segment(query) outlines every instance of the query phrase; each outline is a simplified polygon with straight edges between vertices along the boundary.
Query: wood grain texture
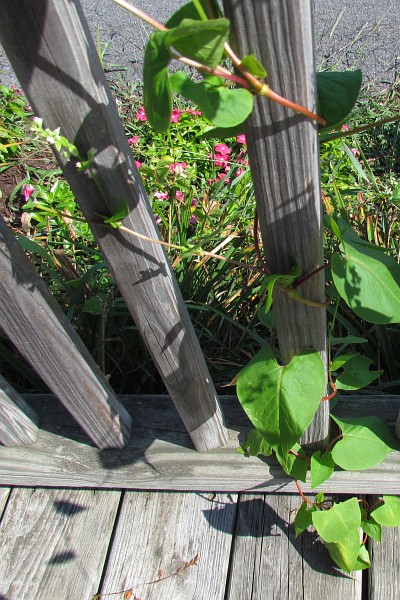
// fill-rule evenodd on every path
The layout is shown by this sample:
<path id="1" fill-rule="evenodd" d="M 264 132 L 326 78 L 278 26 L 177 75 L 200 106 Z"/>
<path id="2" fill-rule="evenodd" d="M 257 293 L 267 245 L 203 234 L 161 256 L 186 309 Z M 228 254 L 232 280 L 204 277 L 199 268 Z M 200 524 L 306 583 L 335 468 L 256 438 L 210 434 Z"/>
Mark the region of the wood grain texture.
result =
<path id="1" fill-rule="evenodd" d="M 296 512 L 299 506 L 299 497 L 287 495 L 249 495 L 245 494 L 240 496 L 231 567 L 231 573 L 226 600 L 313 600 L 324 598 L 345 598 L 349 600 L 361 600 L 361 574 L 345 575 L 333 567 L 330 556 L 314 533 L 306 532 L 296 539 L 293 524 Z"/>
<path id="2" fill-rule="evenodd" d="M 0 444 L 6 446 L 10 446 L 22 444 L 29 444 L 34 442 L 37 436 L 38 428 L 38 418 L 36 414 L 33 410 L 4 378 L 0 374 Z"/>
<path id="3" fill-rule="evenodd" d="M 316 123 L 264 97 L 255 97 L 254 109 L 246 123 L 246 135 L 259 221 L 267 265 L 272 273 L 290 273 L 294 264 L 300 265 L 303 277 L 323 264 L 323 233 L 319 162 L 319 147 Z M 232 42 L 240 57 L 253 53 L 261 60 L 268 73 L 267 83 L 275 92 L 316 112 L 316 87 L 311 5 L 311 0 L 268 0 L 256 2 L 252 0 L 224 0 L 225 13 L 231 19 Z M 273 309 L 282 360 L 287 363 L 295 353 L 305 349 L 317 350 L 326 364 L 326 308 L 311 307 L 291 299 L 283 292 L 275 290 Z M 328 434 L 328 407 L 323 403 L 303 439 L 303 443 L 323 442 Z M 305 282 L 297 290 L 305 299 L 325 303 L 324 275 L 322 271 Z"/>
<path id="4" fill-rule="evenodd" d="M 77 173 L 75 160 L 68 161 L 58 156 L 66 177 L 92 230 L 139 330 L 146 343 L 197 449 L 204 450 L 226 444 L 226 435 L 217 396 L 184 302 L 165 251 L 161 246 L 135 238 L 118 230 L 101 226 L 98 215 L 113 215 L 122 199 L 128 204 L 131 213 L 124 221 L 125 226 L 151 238 L 160 238 L 149 202 L 129 146 L 79 2 L 75 0 L 21 0 L 17 6 L 13 0 L 3 0 L 2 5 L 1 42 L 35 112 L 43 118 L 46 126 L 52 129 L 61 126 L 61 133 L 77 146 L 83 157 L 92 148 L 98 150 L 91 166 L 94 179 L 86 172 Z"/>
<path id="5" fill-rule="evenodd" d="M 89 599 L 99 584 L 120 498 L 120 492 L 111 492 L 71 490 L 30 490 L 14 488 L 0 527 L 0 597 L 12 600 L 19 598 L 28 598 L 32 600 L 47 600 L 52 598 L 69 599 Z"/>
<path id="6" fill-rule="evenodd" d="M 45 398 L 43 407 L 39 401 L 33 404 L 41 419 L 41 428 L 36 443 L 28 447 L 0 448 L 0 480 L 6 485 L 51 486 L 102 488 L 237 492 L 241 491 L 293 493 L 297 491 L 293 480 L 285 476 L 279 465 L 272 459 L 261 460 L 253 457 L 246 458 L 236 452 L 240 440 L 244 440 L 251 427 L 235 397 L 220 397 L 229 427 L 230 441 L 226 447 L 199 453 L 193 450 L 190 439 L 169 397 L 126 397 L 122 399 L 135 420 L 143 425 L 134 429 L 130 445 L 122 450 L 96 450 L 81 430 L 68 420 L 68 415 L 62 415 L 51 400 Z M 393 453 L 380 465 L 366 471 L 336 472 L 323 486 L 323 491 L 331 493 L 400 493 L 400 453 Z M 369 415 L 379 415 L 394 433 L 400 397 L 396 396 L 384 398 L 363 396 L 343 399 L 334 410 L 337 417 Z M 309 481 L 303 487 L 308 493 L 311 489 Z"/>
<path id="7" fill-rule="evenodd" d="M 393 528 L 383 527 L 382 534 L 382 540 L 381 544 L 371 539 L 368 542 L 371 561 L 373 568 L 369 570 L 368 577 L 369 584 L 368 591 L 368 600 L 381 600 L 396 599 L 399 597 L 400 583 L 400 556 L 399 552 L 400 542 L 400 527 Z M 378 496 L 369 499 L 371 507 L 378 500 Z"/>
<path id="8" fill-rule="evenodd" d="M 130 440 L 131 417 L 119 401 L 88 351 L 41 278 L 2 218 L 0 216 L 0 327 L 57 397 L 73 415 L 75 419 L 99 448 L 112 447 L 121 447 Z"/>
<path id="9" fill-rule="evenodd" d="M 0 522 L 1 520 L 3 511 L 5 507 L 11 491 L 11 488 L 4 487 L 0 487 Z"/>
<path id="10" fill-rule="evenodd" d="M 157 600 L 170 598 L 174 600 L 223 600 L 229 565 L 229 559 L 236 512 L 236 496 L 227 495 L 158 493 L 150 492 L 127 492 L 124 497 L 113 546 L 108 562 L 102 592 L 108 593 L 131 588 L 141 600 Z M 199 554 L 198 566 L 192 566 L 175 576 L 153 585 L 141 586 L 136 584 L 156 580 L 161 569 L 164 576 L 169 575 Z"/>

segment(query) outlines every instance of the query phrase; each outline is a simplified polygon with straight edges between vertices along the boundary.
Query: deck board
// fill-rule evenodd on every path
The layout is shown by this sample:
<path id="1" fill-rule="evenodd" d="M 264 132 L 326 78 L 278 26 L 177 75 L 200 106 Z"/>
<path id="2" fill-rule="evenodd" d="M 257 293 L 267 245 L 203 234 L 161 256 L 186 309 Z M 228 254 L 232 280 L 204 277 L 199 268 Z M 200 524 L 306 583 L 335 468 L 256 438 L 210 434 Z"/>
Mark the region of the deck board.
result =
<path id="1" fill-rule="evenodd" d="M 373 568 L 369 570 L 369 581 L 368 600 L 398 600 L 400 597 L 400 555 L 399 551 L 400 545 L 400 527 L 392 528 L 384 527 L 382 533 L 382 542 L 378 543 L 373 540 L 369 540 L 369 548 L 371 560 Z M 377 496 L 370 499 L 371 504 L 377 501 Z"/>
<path id="2" fill-rule="evenodd" d="M 299 501 L 298 496 L 283 494 L 220 494 L 135 491 L 36 489 L 27 488 L 0 488 L 0 500 L 5 506 L 0 523 L 0 600 L 90 600 L 96 592 L 108 593 L 131 589 L 139 600 L 315 600 L 322 598 L 358 600 L 398 600 L 400 586 L 399 529 L 385 529 L 382 545 L 370 543 L 372 563 L 368 578 L 359 573 L 348 576 L 333 566 L 325 550 L 311 532 L 295 539 L 292 523 Z M 163 581 L 140 587 L 138 583 L 156 580 L 161 570 L 166 577 L 197 555 L 199 564 Z M 123 593 L 102 598 L 114 597 L 123 600 Z"/>
<path id="3" fill-rule="evenodd" d="M 5 600 L 47 600 L 88 599 L 98 587 L 120 499 L 120 492 L 69 490 L 22 489 L 14 488 L 12 492 L 3 518 L 0 525 L 0 599 Z"/>
<path id="4" fill-rule="evenodd" d="M 326 550 L 314 534 L 307 532 L 296 539 L 293 524 L 296 511 L 300 504 L 298 495 L 242 495 L 240 499 L 237 524 L 231 568 L 231 575 L 227 600 L 315 600 L 323 598 L 345 598 L 349 600 L 360 600 L 362 587 L 361 574 L 358 573 L 351 577 L 334 568 Z"/>
<path id="5" fill-rule="evenodd" d="M 236 398 L 232 396 L 221 398 L 229 429 L 229 444 L 223 448 L 202 452 L 196 452 L 169 396 L 130 396 L 121 398 L 136 424 L 130 445 L 122 450 L 98 450 L 53 397 L 35 398 L 33 404 L 42 421 L 36 442 L 32 445 L 0 449 L 0 480 L 4 485 L 65 487 L 72 488 L 145 489 L 187 491 L 233 492 L 296 493 L 296 488 L 292 479 L 286 476 L 275 460 L 261 460 L 255 457 L 246 458 L 236 452 L 240 440 L 245 439 L 250 425 Z M 400 452 L 392 452 L 382 464 L 365 471 L 335 472 L 322 488 L 327 493 L 375 493 L 400 494 Z M 379 414 L 394 433 L 400 400 L 399 396 L 385 398 L 369 397 L 350 397 L 340 402 L 335 409 L 337 416 L 360 416 L 364 414 Z M 309 480 L 304 486 L 304 491 L 311 492 Z"/>
<path id="6" fill-rule="evenodd" d="M 224 600 L 236 509 L 236 496 L 187 493 L 126 492 L 124 497 L 114 542 L 108 563 L 102 593 L 108 593 L 133 588 L 133 592 L 143 600 L 171 599 L 176 600 Z M 195 557 L 199 555 L 198 565 L 189 567 L 179 574 L 152 585 L 141 586 L 136 584 L 156 580 L 161 569 L 165 576 L 171 574 Z"/>

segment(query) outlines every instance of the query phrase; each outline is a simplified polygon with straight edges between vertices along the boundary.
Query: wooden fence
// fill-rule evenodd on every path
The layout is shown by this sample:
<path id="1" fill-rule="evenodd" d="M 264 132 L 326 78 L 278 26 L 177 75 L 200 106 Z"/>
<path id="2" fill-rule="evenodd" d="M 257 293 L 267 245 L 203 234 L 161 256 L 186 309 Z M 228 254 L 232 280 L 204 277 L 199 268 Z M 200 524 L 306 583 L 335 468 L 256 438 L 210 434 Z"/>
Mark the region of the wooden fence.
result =
<path id="1" fill-rule="evenodd" d="M 78 0 L 3 0 L 0 33 L 2 44 L 35 113 L 50 130 L 61 126 L 61 133 L 74 143 L 84 157 L 92 147 L 97 151 L 92 166 L 97 184 L 85 173 L 78 173 L 74 161 L 55 153 L 140 332 L 150 352 L 196 450 L 212 450 L 226 446 L 230 453 L 237 442 L 237 433 L 227 429 L 223 413 L 168 258 L 161 246 L 131 237 L 118 229 L 106 229 L 96 222 L 98 214 L 113 214 L 122 197 L 131 210 L 123 225 L 151 238 L 159 238 L 152 212 Z M 149 427 L 148 423 L 136 422 L 117 397 L 5 224 L 0 220 L 0 326 L 98 448 L 122 448 L 129 445 L 132 427 Z M 317 130 L 313 122 L 260 98 L 246 128 L 262 236 L 272 270 L 287 272 L 292 258 L 308 273 L 323 261 L 322 220 L 319 183 Z M 311 6 L 310 0 L 273 0 L 262 2 L 224 0 L 225 9 L 232 22 L 234 38 L 242 56 L 250 50 L 260 56 L 271 76 L 271 86 L 312 109 L 316 105 Z M 303 347 L 316 348 L 326 361 L 325 310 L 306 307 L 277 292 L 273 300 L 282 355 L 287 360 Z M 37 420 L 31 409 L 5 381 L 0 378 L 0 440 L 4 445 L 31 444 L 37 433 Z M 303 442 L 323 444 L 328 432 L 328 408 L 324 402 Z M 302 286 L 302 295 L 323 302 L 324 284 L 322 275 Z M 58 471 L 55 465 L 47 481 L 61 480 L 67 466 Z M 219 449 L 212 486 L 218 482 L 218 463 L 228 457 Z M 271 490 L 272 479 L 279 490 L 280 481 L 275 472 L 264 486 Z M 167 469 L 162 485 L 174 487 Z M 243 476 L 236 482 L 230 477 L 231 486 L 243 485 Z M 390 485 L 395 487 L 392 462 Z M 76 486 L 89 480 L 76 477 Z M 279 69 L 271 68 L 279 56 Z M 239 469 L 237 461 L 228 464 Z M 12 464 L 4 470 L 10 475 Z M 205 475 L 201 485 L 207 486 Z"/>

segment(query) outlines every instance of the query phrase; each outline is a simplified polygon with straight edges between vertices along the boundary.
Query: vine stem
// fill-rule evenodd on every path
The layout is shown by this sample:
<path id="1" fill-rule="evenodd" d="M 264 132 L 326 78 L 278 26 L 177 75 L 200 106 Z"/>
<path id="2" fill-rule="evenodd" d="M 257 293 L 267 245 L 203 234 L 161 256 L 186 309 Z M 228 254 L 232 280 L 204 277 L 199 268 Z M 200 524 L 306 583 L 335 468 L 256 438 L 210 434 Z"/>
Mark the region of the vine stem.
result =
<path id="1" fill-rule="evenodd" d="M 304 502 L 311 506 L 314 506 L 314 503 L 306 498 L 300 486 L 299 480 L 295 480 L 295 483 L 298 490 L 300 496 Z"/>

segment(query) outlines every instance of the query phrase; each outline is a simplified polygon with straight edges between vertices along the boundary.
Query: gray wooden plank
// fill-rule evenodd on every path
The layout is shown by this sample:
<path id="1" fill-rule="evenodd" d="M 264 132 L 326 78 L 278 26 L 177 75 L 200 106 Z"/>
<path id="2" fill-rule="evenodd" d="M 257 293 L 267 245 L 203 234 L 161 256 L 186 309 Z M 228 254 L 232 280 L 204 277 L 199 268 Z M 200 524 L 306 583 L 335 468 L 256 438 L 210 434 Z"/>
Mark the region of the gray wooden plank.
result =
<path id="1" fill-rule="evenodd" d="M 104 227 L 98 216 L 115 214 L 122 199 L 127 203 L 130 213 L 124 220 L 124 226 L 152 239 L 161 239 L 153 214 L 115 105 L 79 2 L 67 0 L 20 0 L 17 7 L 14 0 L 3 0 L 0 27 L 1 41 L 33 109 L 51 130 L 61 126 L 61 133 L 76 145 L 85 159 L 90 148 L 97 150 L 89 171 L 77 172 L 75 158 L 68 159 L 56 153 L 65 175 L 87 220 L 139 330 L 188 429 L 196 448 L 204 450 L 226 444 L 226 435 L 218 399 L 184 301 L 166 253 L 162 246 L 132 236 L 120 230 Z M 19 44 L 18 39 L 26 39 L 26 44 Z"/>
<path id="2" fill-rule="evenodd" d="M 6 505 L 8 499 L 11 492 L 11 488 L 5 487 L 0 487 L 0 522 L 1 520 L 3 511 Z"/>
<path id="3" fill-rule="evenodd" d="M 0 597 L 10 600 L 28 598 L 32 600 L 47 600 L 51 598 L 68 599 L 89 599 L 99 584 L 120 498 L 120 492 L 112 491 L 104 492 L 100 491 L 24 489 L 14 488 L 0 526 Z"/>
<path id="4" fill-rule="evenodd" d="M 11 446 L 21 444 L 29 444 L 34 442 L 37 436 L 38 428 L 38 418 L 36 414 L 33 410 L 4 378 L 0 374 L 0 444 L 7 446 Z"/>
<path id="5" fill-rule="evenodd" d="M 400 555 L 399 551 L 400 543 L 400 527 L 392 528 L 384 527 L 382 533 L 382 542 L 378 543 L 370 538 L 368 542 L 371 561 L 371 567 L 368 574 L 369 578 L 368 600 L 386 600 L 399 598 L 400 594 Z M 369 499 L 372 506 L 378 499 L 378 495 Z"/>
<path id="6" fill-rule="evenodd" d="M 176 600 L 223 600 L 225 589 L 236 509 L 236 496 L 226 495 L 186 494 L 143 492 L 126 492 L 115 537 L 107 567 L 102 593 L 109 593 L 131 588 L 141 600 L 157 600 L 170 598 Z M 189 567 L 179 574 L 153 585 L 140 586 L 136 584 L 156 580 L 161 570 L 165 576 L 174 572 L 198 555 L 198 565 Z"/>
<path id="7" fill-rule="evenodd" d="M 305 533 L 295 540 L 293 523 L 296 511 L 301 502 L 298 495 L 244 495 L 239 496 L 238 516 L 233 549 L 230 578 L 228 588 L 227 600 L 310 600 L 318 600 L 322 598 L 346 598 L 350 600 L 361 600 L 361 577 L 359 573 L 348 576 L 334 568 L 326 550 L 313 533 Z"/>
<path id="8" fill-rule="evenodd" d="M 323 230 L 319 164 L 319 146 L 316 122 L 262 96 L 255 96 L 254 110 L 246 121 L 246 135 L 260 227 L 267 264 L 271 273 L 290 273 L 294 263 L 300 266 L 303 277 L 307 275 L 323 264 Z M 241 58 L 255 52 L 268 72 L 267 84 L 276 92 L 316 113 L 317 107 L 311 0 L 271 0 L 264 2 L 224 0 L 224 8 L 231 21 L 232 40 Z M 319 352 L 326 365 L 326 308 L 311 306 L 293 300 L 275 287 L 273 309 L 282 360 L 285 364 L 298 352 L 305 349 L 313 349 Z M 305 435 L 304 442 L 323 442 L 329 433 L 329 411 L 326 403 L 322 403 L 312 424 Z M 299 286 L 298 291 L 304 298 L 321 303 L 325 303 L 325 278 L 322 270 Z"/>
<path id="9" fill-rule="evenodd" d="M 42 428 L 35 443 L 28 447 L 0 448 L 0 478 L 5 485 L 12 485 L 119 488 L 130 489 L 233 491 L 296 492 L 295 485 L 274 460 L 262 460 L 252 457 L 246 458 L 236 452 L 240 439 L 244 439 L 249 429 L 248 421 L 234 397 L 220 397 L 228 420 L 230 440 L 226 447 L 202 453 L 194 451 L 189 437 L 169 397 L 124 397 L 124 402 L 133 416 L 135 422 L 142 422 L 143 427 L 135 427 L 130 445 L 124 450 L 97 450 L 77 427 L 46 402 L 42 413 L 38 403 L 34 405 L 41 419 Z M 337 472 L 322 487 L 326 493 L 400 493 L 400 453 L 391 453 L 383 464 L 365 471 Z M 385 398 L 378 404 L 378 397 L 355 398 L 339 402 L 334 412 L 339 416 L 353 416 L 378 413 L 394 432 L 400 397 Z M 310 491 L 310 481 L 303 488 Z"/>

